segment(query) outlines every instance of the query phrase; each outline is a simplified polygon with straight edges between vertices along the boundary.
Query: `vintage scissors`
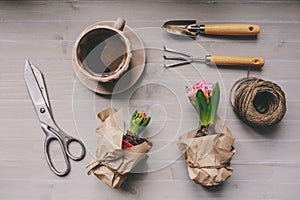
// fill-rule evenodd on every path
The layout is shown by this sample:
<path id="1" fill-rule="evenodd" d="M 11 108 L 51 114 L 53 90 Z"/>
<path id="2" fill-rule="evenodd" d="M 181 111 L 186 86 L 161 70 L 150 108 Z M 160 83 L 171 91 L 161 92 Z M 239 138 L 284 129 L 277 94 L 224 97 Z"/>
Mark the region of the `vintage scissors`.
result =
<path id="1" fill-rule="evenodd" d="M 31 64 L 29 60 L 26 60 L 25 67 L 25 71 L 24 75 L 25 77 L 25 81 L 35 109 L 40 121 L 42 128 L 46 135 L 44 146 L 44 152 L 46 159 L 47 163 L 52 171 L 59 176 L 63 176 L 67 175 L 71 170 L 69 157 L 70 158 L 75 161 L 78 161 L 84 158 L 86 150 L 84 144 L 79 140 L 65 133 L 58 127 L 53 118 L 43 76 L 40 70 L 32 64 Z M 66 168 L 64 171 L 60 171 L 55 168 L 51 159 L 49 151 L 50 143 L 55 140 L 58 141 L 62 150 L 63 156 L 66 164 Z M 81 152 L 79 156 L 75 156 L 70 152 L 69 147 L 70 143 L 74 143 L 72 142 L 78 143 L 81 148 Z"/>

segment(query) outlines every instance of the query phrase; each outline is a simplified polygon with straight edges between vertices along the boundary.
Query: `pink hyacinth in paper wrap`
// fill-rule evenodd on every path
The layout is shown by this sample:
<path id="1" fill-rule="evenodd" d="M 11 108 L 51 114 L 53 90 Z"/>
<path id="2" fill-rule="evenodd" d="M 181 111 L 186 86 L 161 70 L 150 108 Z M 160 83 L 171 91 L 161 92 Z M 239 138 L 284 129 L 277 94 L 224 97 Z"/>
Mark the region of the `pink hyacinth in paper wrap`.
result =
<path id="1" fill-rule="evenodd" d="M 220 98 L 220 92 L 218 83 L 214 83 L 204 80 L 200 80 L 192 86 L 186 88 L 188 98 L 198 114 L 199 118 L 199 124 L 198 128 L 191 131 L 180 136 L 177 144 L 184 156 L 187 165 L 189 177 L 195 182 L 204 186 L 213 186 L 221 183 L 228 179 L 231 175 L 233 170 L 230 164 L 231 159 L 235 152 L 233 145 L 234 137 L 228 128 L 217 115 L 217 111 Z"/>

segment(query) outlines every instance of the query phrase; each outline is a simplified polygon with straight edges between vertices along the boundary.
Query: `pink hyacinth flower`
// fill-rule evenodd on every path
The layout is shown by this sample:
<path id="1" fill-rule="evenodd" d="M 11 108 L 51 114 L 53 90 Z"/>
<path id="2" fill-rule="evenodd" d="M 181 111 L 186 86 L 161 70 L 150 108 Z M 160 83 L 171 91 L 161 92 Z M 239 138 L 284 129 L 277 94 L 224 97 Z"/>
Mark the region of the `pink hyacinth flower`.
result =
<path id="1" fill-rule="evenodd" d="M 187 96 L 191 98 L 195 98 L 198 90 L 202 90 L 203 94 L 205 95 L 206 99 L 209 99 L 212 93 L 212 91 L 214 87 L 214 83 L 209 82 L 205 80 L 201 80 L 197 82 L 192 86 L 187 88 Z"/>

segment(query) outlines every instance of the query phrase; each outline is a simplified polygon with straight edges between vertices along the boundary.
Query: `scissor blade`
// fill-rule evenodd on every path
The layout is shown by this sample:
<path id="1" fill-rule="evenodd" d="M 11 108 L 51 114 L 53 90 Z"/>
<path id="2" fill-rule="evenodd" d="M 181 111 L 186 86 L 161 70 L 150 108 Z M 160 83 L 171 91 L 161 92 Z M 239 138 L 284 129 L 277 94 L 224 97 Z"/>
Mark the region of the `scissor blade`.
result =
<path id="1" fill-rule="evenodd" d="M 32 69 L 37 81 L 41 92 L 44 98 L 45 102 L 46 103 L 49 110 L 51 110 L 50 107 L 50 105 L 47 92 L 45 83 L 43 75 L 41 72 L 35 65 L 31 64 Z"/>
<path id="2" fill-rule="evenodd" d="M 38 69 L 31 64 L 29 60 L 26 60 L 25 67 L 25 72 L 24 74 L 26 85 L 35 108 L 41 122 L 47 124 L 51 123 L 52 120 L 51 113 L 49 106 L 48 98 L 47 97 L 45 98 L 46 91 L 43 79 L 42 74 Z M 42 87 L 43 89 L 40 88 Z"/>

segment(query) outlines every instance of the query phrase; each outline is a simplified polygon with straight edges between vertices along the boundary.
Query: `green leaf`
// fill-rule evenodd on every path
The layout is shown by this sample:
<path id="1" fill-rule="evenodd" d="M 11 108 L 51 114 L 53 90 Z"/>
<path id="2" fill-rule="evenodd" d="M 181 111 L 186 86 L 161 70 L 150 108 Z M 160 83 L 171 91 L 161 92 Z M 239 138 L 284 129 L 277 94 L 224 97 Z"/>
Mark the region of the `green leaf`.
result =
<path id="1" fill-rule="evenodd" d="M 210 103 L 209 118 L 208 123 L 213 124 L 215 123 L 215 119 L 219 104 L 220 96 L 220 91 L 218 83 L 215 83 L 214 89 L 213 89 L 211 98 L 210 99 Z"/>
<path id="2" fill-rule="evenodd" d="M 212 107 L 211 99 L 209 99 L 207 103 L 208 112 L 207 117 L 207 125 L 210 124 L 210 118 Z"/>
<path id="3" fill-rule="evenodd" d="M 134 121 L 136 116 L 138 112 L 138 110 L 135 110 L 132 115 L 131 118 L 130 124 L 129 127 L 129 131 L 132 131 L 130 132 L 135 133 L 136 132 L 136 128 L 137 128 L 135 124 L 132 122 Z"/>
<path id="4" fill-rule="evenodd" d="M 142 117 L 138 118 L 138 120 L 136 121 L 136 125 L 141 126 L 142 126 L 143 118 L 144 117 Z"/>
<path id="5" fill-rule="evenodd" d="M 195 97 L 188 97 L 190 101 L 190 102 L 193 106 L 198 113 L 199 111 L 199 106 L 197 102 L 197 98 Z"/>
<path id="6" fill-rule="evenodd" d="M 138 110 L 135 110 L 133 114 L 132 113 L 131 122 L 133 120 L 138 112 Z"/>
<path id="7" fill-rule="evenodd" d="M 130 124 L 129 131 L 135 135 L 137 138 L 138 136 L 148 124 L 150 122 L 151 118 L 149 115 L 149 118 L 148 116 L 144 122 L 142 117 L 138 119 L 135 123 L 132 120 Z"/>
<path id="8" fill-rule="evenodd" d="M 132 115 L 131 118 L 130 122 L 130 126 L 129 128 L 130 130 L 132 126 L 132 122 L 134 119 L 135 115 L 137 112 L 137 110 L 135 110 Z"/>
<path id="9" fill-rule="evenodd" d="M 131 132 L 135 134 L 136 135 L 138 135 L 140 127 L 139 125 L 132 123 L 131 124 L 129 130 Z"/>
<path id="10" fill-rule="evenodd" d="M 149 117 L 147 117 L 145 121 L 141 124 L 141 126 L 146 127 L 150 121 L 151 119 L 150 115 Z"/>
<path id="11" fill-rule="evenodd" d="M 204 126 L 208 125 L 209 113 L 208 107 L 207 100 L 205 96 L 202 91 L 203 90 L 198 90 L 196 95 L 197 99 L 198 106 L 199 108 L 199 113 L 201 125 L 205 125 Z"/>

